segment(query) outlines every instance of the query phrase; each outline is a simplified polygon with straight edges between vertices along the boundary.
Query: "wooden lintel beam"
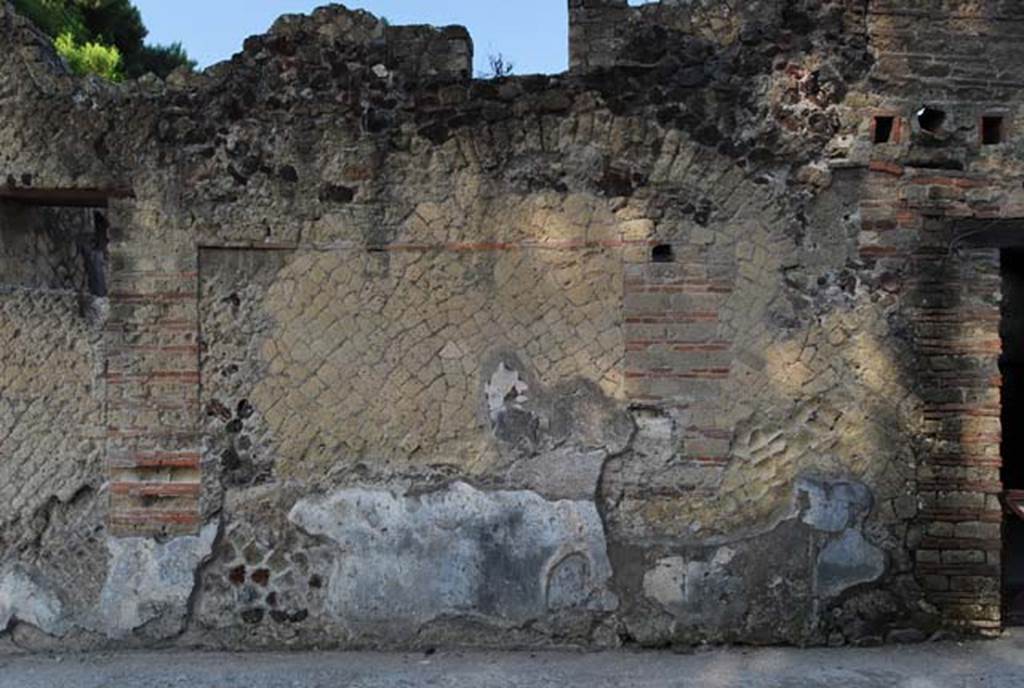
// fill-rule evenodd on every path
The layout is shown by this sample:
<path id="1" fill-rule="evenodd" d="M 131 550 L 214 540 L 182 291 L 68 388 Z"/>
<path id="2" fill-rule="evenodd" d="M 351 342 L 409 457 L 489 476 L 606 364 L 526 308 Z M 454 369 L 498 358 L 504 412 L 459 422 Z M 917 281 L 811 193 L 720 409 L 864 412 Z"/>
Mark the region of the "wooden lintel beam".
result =
<path id="1" fill-rule="evenodd" d="M 22 187 L 17 188 L 7 187 L 0 187 L 0 201 L 14 202 L 31 205 L 71 207 L 106 207 L 110 199 L 127 198 L 133 198 L 134 194 L 130 189 L 118 188 L 63 188 L 59 189 Z"/>

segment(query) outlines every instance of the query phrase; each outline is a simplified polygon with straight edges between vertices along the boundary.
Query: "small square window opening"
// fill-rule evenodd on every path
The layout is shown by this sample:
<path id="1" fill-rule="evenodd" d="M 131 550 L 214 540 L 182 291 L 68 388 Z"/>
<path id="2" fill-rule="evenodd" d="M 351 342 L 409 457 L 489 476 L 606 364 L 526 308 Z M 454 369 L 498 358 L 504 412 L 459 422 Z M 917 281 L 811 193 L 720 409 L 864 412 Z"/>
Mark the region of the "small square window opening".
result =
<path id="1" fill-rule="evenodd" d="M 877 116 L 874 118 L 873 135 L 873 142 L 876 144 L 883 144 L 892 142 L 895 129 L 895 117 L 891 116 Z"/>
<path id="2" fill-rule="evenodd" d="M 983 145 L 996 145 L 1004 142 L 1005 130 L 1004 118 L 1001 116 L 983 116 L 981 124 L 981 137 Z"/>

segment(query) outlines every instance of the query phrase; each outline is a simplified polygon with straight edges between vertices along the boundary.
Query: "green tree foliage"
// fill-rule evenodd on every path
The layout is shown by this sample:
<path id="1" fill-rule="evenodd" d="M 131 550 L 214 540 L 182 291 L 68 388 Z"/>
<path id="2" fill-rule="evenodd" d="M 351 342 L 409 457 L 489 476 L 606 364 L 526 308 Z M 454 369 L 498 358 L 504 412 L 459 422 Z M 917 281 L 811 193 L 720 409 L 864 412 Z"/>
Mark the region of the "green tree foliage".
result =
<path id="1" fill-rule="evenodd" d="M 75 7 L 64 0 L 14 0 L 14 5 L 21 14 L 29 18 L 42 30 L 50 36 L 55 38 L 63 33 L 69 32 L 76 37 L 84 34 L 85 28 L 80 14 Z"/>
<path id="2" fill-rule="evenodd" d="M 156 45 L 148 44 L 144 45 L 141 52 L 133 62 L 128 75 L 132 78 L 151 72 L 163 77 L 183 65 L 193 70 L 196 65 L 195 61 L 190 59 L 180 43 L 176 42 L 169 45 Z"/>
<path id="3" fill-rule="evenodd" d="M 68 31 L 59 35 L 54 41 L 57 52 L 66 60 L 73 71 L 79 75 L 93 74 L 111 81 L 120 81 L 122 77 L 121 69 L 122 65 L 122 56 L 117 47 L 103 45 L 99 43 L 91 42 L 80 44 L 76 43 L 74 36 Z"/>
<path id="4" fill-rule="evenodd" d="M 165 77 L 176 68 L 183 66 L 193 68 L 195 64 L 178 43 L 167 46 L 145 44 L 147 32 L 138 9 L 128 0 L 13 0 L 16 8 L 55 40 L 58 50 L 78 74 L 94 74 L 114 80 L 123 77 L 134 78 L 149 72 Z M 117 65 L 111 69 L 111 60 L 116 57 Z"/>

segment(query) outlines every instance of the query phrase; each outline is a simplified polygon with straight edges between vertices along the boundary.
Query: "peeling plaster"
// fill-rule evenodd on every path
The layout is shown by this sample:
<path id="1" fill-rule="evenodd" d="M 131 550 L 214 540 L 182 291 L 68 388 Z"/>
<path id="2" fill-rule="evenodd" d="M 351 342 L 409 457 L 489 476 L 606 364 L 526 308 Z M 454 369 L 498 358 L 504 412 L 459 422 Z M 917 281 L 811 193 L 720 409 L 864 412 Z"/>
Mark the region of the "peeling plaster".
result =
<path id="1" fill-rule="evenodd" d="M 170 620 L 180 626 L 187 616 L 189 600 L 196 582 L 195 571 L 211 554 L 218 527 L 215 522 L 203 528 L 198 536 L 179 537 L 163 543 L 147 538 L 109 538 L 108 545 L 111 557 L 110 571 L 102 591 L 98 613 L 101 630 L 110 637 L 123 638 L 148 623 L 158 619 Z"/>
<path id="2" fill-rule="evenodd" d="M 7 630 L 14 622 L 18 621 L 30 624 L 53 636 L 63 636 L 67 631 L 67 620 L 64 615 L 64 608 L 59 598 L 37 582 L 33 577 L 19 567 L 16 566 L 0 575 L 0 634 Z"/>
<path id="3" fill-rule="evenodd" d="M 834 597 L 857 585 L 877 581 L 886 571 L 886 556 L 883 551 L 869 543 L 859 531 L 850 529 L 828 544 L 821 552 L 817 560 L 816 583 L 818 594 L 823 597 Z"/>
<path id="4" fill-rule="evenodd" d="M 492 422 L 496 422 L 499 416 L 510 408 L 521 409 L 528 399 L 526 393 L 530 387 L 522 380 L 518 371 L 506 367 L 505 363 L 501 361 L 485 387 L 485 395 Z"/>
<path id="5" fill-rule="evenodd" d="M 797 483 L 798 496 L 806 500 L 800 519 L 806 524 L 822 532 L 839 533 L 848 528 L 861 525 L 872 508 L 873 500 L 870 490 L 863 484 L 845 481 L 830 482 L 820 481 L 808 478 L 802 478 Z"/>
<path id="6" fill-rule="evenodd" d="M 327 537 L 339 546 L 329 584 L 327 609 L 338 623 L 349 628 L 381 629 L 406 637 L 429 621 L 450 616 L 476 617 L 496 625 L 520 624 L 543 617 L 550 607 L 585 612 L 606 612 L 617 608 L 617 599 L 608 586 L 612 575 L 602 524 L 594 503 L 582 501 L 548 501 L 529 491 L 482 492 L 461 482 L 443 491 L 419 496 L 396 495 L 389 492 L 353 489 L 339 491 L 325 498 L 300 500 L 291 511 L 290 520 L 311 534 Z"/>

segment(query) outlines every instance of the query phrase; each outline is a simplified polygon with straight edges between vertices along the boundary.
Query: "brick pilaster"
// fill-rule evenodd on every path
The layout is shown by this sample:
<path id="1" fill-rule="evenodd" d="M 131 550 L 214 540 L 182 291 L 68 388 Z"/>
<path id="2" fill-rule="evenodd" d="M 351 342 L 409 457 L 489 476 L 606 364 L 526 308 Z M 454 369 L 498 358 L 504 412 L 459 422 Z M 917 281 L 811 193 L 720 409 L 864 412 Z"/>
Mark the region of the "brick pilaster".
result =
<path id="1" fill-rule="evenodd" d="M 719 269 L 703 248 L 684 243 L 672 244 L 673 258 L 667 262 L 655 262 L 652 257 L 653 245 L 642 252 L 628 252 L 624 282 L 625 386 L 627 398 L 635 404 L 657 407 L 687 421 L 680 431 L 683 458 L 695 467 L 718 473 L 727 463 L 733 428 L 722 424 L 718 406 L 723 394 L 722 385 L 729 378 L 733 357 L 733 341 L 723 338 L 719 312 L 733 290 L 732 271 Z"/>
<path id="2" fill-rule="evenodd" d="M 1001 211 L 990 203 L 994 181 L 957 172 L 906 169 L 891 163 L 873 163 L 862 208 L 861 256 L 881 273 L 901 274 L 900 314 L 908 326 L 914 361 L 911 386 L 920 403 L 920 431 L 916 443 L 916 476 L 919 506 L 915 539 L 907 544 L 914 551 L 915 575 L 926 599 L 938 609 L 946 622 L 985 633 L 1001 628 L 1001 554 L 1002 546 L 1000 389 L 998 359 L 1001 352 L 999 255 L 996 249 L 971 249 L 957 244 L 952 229 L 954 219 L 997 216 Z"/>
<path id="3" fill-rule="evenodd" d="M 110 314 L 105 333 L 107 398 L 107 458 L 110 481 L 110 508 L 107 521 L 112 533 L 123 535 L 179 534 L 194 532 L 199 524 L 200 466 L 201 443 L 197 425 L 199 397 L 198 262 L 195 248 L 146 237 L 145 233 L 117 222 L 131 222 L 129 214 L 112 218 Z"/>

